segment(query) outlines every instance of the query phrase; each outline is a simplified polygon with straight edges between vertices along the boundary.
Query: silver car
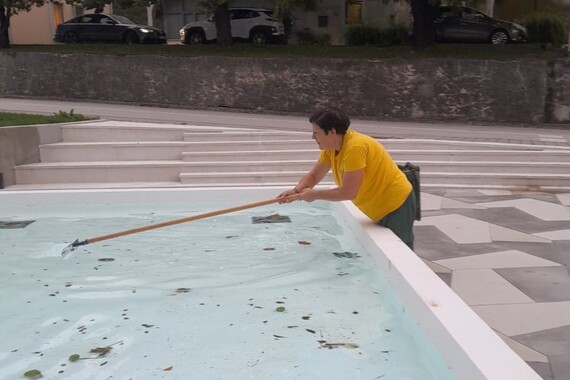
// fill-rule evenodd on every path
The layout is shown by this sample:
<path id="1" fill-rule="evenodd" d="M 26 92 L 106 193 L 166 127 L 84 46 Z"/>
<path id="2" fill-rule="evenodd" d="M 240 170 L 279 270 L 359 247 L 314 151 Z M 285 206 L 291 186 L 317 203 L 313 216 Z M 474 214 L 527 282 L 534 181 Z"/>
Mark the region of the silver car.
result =
<path id="1" fill-rule="evenodd" d="M 286 38 L 284 24 L 273 19 L 271 10 L 256 8 L 230 8 L 230 14 L 231 32 L 233 38 L 250 40 L 255 44 L 262 44 L 274 42 L 285 42 Z M 180 29 L 179 33 L 181 42 L 185 44 L 199 44 L 216 40 L 217 36 L 215 21 L 213 16 L 206 20 L 189 23 Z"/>

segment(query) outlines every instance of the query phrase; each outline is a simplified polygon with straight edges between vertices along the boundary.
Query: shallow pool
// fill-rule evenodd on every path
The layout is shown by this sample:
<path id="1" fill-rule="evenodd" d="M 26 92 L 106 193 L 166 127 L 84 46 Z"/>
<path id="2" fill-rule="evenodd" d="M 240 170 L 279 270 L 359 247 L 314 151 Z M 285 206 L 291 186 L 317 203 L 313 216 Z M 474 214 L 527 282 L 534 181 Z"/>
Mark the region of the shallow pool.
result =
<path id="1" fill-rule="evenodd" d="M 448 379 L 453 377 L 437 351 L 411 319 L 354 237 L 326 203 L 271 205 L 86 245 L 64 260 L 61 256 L 62 247 L 76 239 L 89 238 L 131 228 L 237 205 L 232 201 L 147 204 L 78 204 L 70 201 L 65 204 L 9 207 L 3 204 L 2 221 L 34 221 L 25 227 L 0 229 L 0 292 L 3 338 L 0 342 L 0 379 L 22 378 L 25 371 L 36 369 L 49 379 L 142 379 L 157 378 L 180 379 Z M 289 216 L 290 222 L 257 224 L 251 218 L 275 215 Z"/>

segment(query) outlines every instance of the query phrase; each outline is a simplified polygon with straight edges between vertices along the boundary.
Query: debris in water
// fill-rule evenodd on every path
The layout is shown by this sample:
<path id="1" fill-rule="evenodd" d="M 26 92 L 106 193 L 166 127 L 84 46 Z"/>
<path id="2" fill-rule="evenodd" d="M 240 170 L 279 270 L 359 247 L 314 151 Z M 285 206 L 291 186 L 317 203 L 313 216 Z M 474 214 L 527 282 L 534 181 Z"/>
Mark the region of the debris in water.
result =
<path id="1" fill-rule="evenodd" d="M 0 221 L 0 229 L 9 229 L 24 228 L 26 227 L 30 224 L 34 222 L 34 220 L 28 220 L 26 221 Z"/>
<path id="2" fill-rule="evenodd" d="M 274 214 L 269 216 L 263 217 L 252 217 L 252 221 L 254 224 L 267 223 L 287 223 L 291 222 L 290 218 L 287 216 L 283 216 L 278 214 Z"/>
<path id="3" fill-rule="evenodd" d="M 301 245 L 310 245 L 311 243 L 307 241 L 302 240 L 297 242 Z"/>
<path id="4" fill-rule="evenodd" d="M 343 252 L 333 252 L 333 256 L 334 255 L 339 258 L 358 258 L 361 256 L 357 253 L 347 251 Z"/>
<path id="5" fill-rule="evenodd" d="M 329 343 L 325 341 L 321 340 L 317 341 L 319 342 L 322 348 L 326 348 L 331 349 L 343 347 L 345 348 L 354 349 L 358 348 L 360 347 L 356 344 L 352 343 Z"/>
<path id="6" fill-rule="evenodd" d="M 24 375 L 26 378 L 33 379 L 38 379 L 43 377 L 42 373 L 38 370 L 37 369 L 33 369 L 25 372 Z"/>

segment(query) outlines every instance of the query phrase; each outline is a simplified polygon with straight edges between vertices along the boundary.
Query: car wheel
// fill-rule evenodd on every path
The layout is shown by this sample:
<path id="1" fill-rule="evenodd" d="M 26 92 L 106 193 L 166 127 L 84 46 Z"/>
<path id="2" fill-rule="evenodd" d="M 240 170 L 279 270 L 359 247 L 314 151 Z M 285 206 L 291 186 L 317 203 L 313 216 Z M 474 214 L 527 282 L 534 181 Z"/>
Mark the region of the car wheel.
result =
<path id="1" fill-rule="evenodd" d="M 501 44 L 505 44 L 509 41 L 509 37 L 506 31 L 502 30 L 497 30 L 492 33 L 490 37 L 490 43 L 499 45 Z"/>
<path id="2" fill-rule="evenodd" d="M 125 42 L 128 44 L 137 44 L 140 42 L 139 38 L 133 31 L 129 32 L 125 35 Z"/>
<path id="3" fill-rule="evenodd" d="M 205 40 L 203 33 L 202 33 L 198 31 L 191 31 L 188 37 L 188 40 L 190 44 L 195 44 L 193 45 L 199 44 L 203 44 Z"/>
<path id="4" fill-rule="evenodd" d="M 268 41 L 268 39 L 267 34 L 261 31 L 256 31 L 252 33 L 251 37 L 253 44 L 258 45 L 262 45 L 267 43 Z"/>
<path id="5" fill-rule="evenodd" d="M 79 40 L 77 36 L 74 32 L 66 32 L 63 39 L 66 44 L 74 44 L 79 42 Z"/>

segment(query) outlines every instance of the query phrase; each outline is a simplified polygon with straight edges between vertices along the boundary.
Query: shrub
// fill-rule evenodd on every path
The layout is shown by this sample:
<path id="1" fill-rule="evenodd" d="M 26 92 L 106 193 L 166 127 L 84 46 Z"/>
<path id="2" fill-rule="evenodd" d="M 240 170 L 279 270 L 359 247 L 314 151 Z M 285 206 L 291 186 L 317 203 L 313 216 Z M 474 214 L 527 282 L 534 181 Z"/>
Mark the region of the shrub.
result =
<path id="1" fill-rule="evenodd" d="M 296 33 L 299 45 L 319 45 L 326 46 L 330 45 L 331 36 L 327 34 L 319 35 L 314 34 L 310 29 L 306 28 Z"/>
<path id="2" fill-rule="evenodd" d="M 538 13 L 533 13 L 520 20 L 520 23 L 527 28 L 529 42 L 563 44 L 567 41 L 567 34 L 566 26 L 567 20 L 562 15 L 543 12 L 536 12 Z"/>
<path id="3" fill-rule="evenodd" d="M 403 43 L 406 41 L 408 33 L 407 27 L 403 24 L 396 24 L 384 29 L 362 25 L 352 26 L 347 29 L 346 36 L 346 41 L 348 45 L 365 45 L 388 46 L 398 45 Z"/>

